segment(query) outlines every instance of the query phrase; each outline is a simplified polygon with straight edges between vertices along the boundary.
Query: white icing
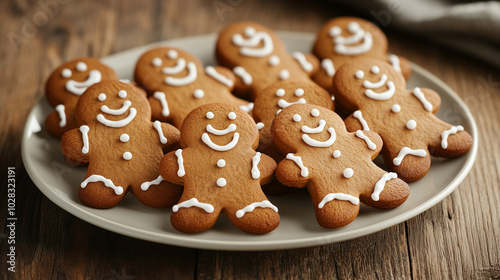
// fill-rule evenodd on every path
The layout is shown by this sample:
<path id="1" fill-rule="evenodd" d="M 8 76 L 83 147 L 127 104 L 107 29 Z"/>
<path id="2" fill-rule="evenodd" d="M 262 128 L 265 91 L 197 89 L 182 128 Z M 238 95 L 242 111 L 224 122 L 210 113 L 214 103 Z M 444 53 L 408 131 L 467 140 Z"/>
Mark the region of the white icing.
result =
<path id="1" fill-rule="evenodd" d="M 278 111 L 277 109 L 276 116 L 280 114 L 278 113 L 281 113 L 282 109 L 279 109 Z"/>
<path id="2" fill-rule="evenodd" d="M 401 110 L 401 106 L 399 104 L 395 104 L 391 107 L 391 111 L 395 113 L 399 113 Z"/>
<path id="3" fill-rule="evenodd" d="M 295 114 L 293 117 L 293 121 L 298 122 L 302 121 L 301 120 L 301 116 L 299 114 Z"/>
<path id="4" fill-rule="evenodd" d="M 160 102 L 162 106 L 162 113 L 161 111 L 162 116 L 169 116 L 170 114 L 168 103 L 166 99 L 166 96 L 164 92 L 156 91 L 153 95 L 153 97 L 160 101 Z"/>
<path id="5" fill-rule="evenodd" d="M 107 97 L 105 93 L 100 93 L 98 96 L 98 100 L 101 101 L 105 101 Z"/>
<path id="6" fill-rule="evenodd" d="M 82 139 L 83 143 L 82 152 L 83 154 L 87 154 L 89 151 L 89 140 L 88 133 L 90 129 L 89 126 L 85 125 L 81 125 L 83 126 L 80 126 L 80 131 L 82 134 Z"/>
<path id="7" fill-rule="evenodd" d="M 327 58 L 326 58 L 321 61 L 321 66 L 325 71 L 329 77 L 333 77 L 335 74 L 335 68 L 333 63 L 331 59 Z"/>
<path id="8" fill-rule="evenodd" d="M 343 172 L 343 176 L 346 178 L 351 178 L 354 174 L 354 172 L 352 168 L 346 168 Z"/>
<path id="9" fill-rule="evenodd" d="M 389 81 L 385 84 L 387 84 L 388 90 L 384 92 L 378 93 L 376 93 L 370 89 L 368 89 L 365 91 L 365 95 L 370 98 L 376 100 L 386 100 L 391 99 L 395 92 L 395 86 L 393 82 L 391 81 Z"/>
<path id="10" fill-rule="evenodd" d="M 273 50 L 273 42 L 271 37 L 268 33 L 260 31 L 261 32 L 257 32 L 253 29 L 254 32 L 245 32 L 251 29 L 246 29 L 244 34 L 251 38 L 245 39 L 239 34 L 234 34 L 232 38 L 232 42 L 236 45 L 240 47 L 240 54 L 245 56 L 256 57 L 263 57 L 271 54 Z M 263 44 L 261 48 L 255 48 L 260 44 L 261 40 Z"/>
<path id="11" fill-rule="evenodd" d="M 264 123 L 260 122 L 259 122 L 255 125 L 257 125 L 258 130 L 260 130 L 264 127 Z"/>
<path id="12" fill-rule="evenodd" d="M 368 80 L 366 80 L 363 82 L 363 86 L 366 88 L 375 89 L 382 87 L 385 83 L 386 84 L 388 78 L 386 74 L 383 74 L 378 82 L 373 83 Z"/>
<path id="13" fill-rule="evenodd" d="M 419 87 L 415 87 L 413 91 L 412 92 L 415 97 L 419 100 L 427 111 L 431 111 L 433 110 L 433 106 L 432 105 L 425 97 L 423 93 Z"/>
<path id="14" fill-rule="evenodd" d="M 132 158 L 132 154 L 130 152 L 126 152 L 123 154 L 123 158 L 126 160 L 131 160 Z"/>
<path id="15" fill-rule="evenodd" d="M 275 93 L 276 96 L 279 97 L 283 97 L 285 94 L 285 90 L 280 88 L 281 89 L 278 89 Z"/>
<path id="16" fill-rule="evenodd" d="M 278 102 L 278 106 L 282 108 L 286 108 L 294 104 L 306 104 L 306 100 L 304 98 L 300 98 L 298 101 L 294 102 L 287 102 L 286 100 L 282 99 L 281 98 Z"/>
<path id="17" fill-rule="evenodd" d="M 213 128 L 211 124 L 208 124 L 206 127 L 206 131 L 212 134 L 217 135 L 225 135 L 236 130 L 237 126 L 235 124 L 231 124 L 226 128 L 222 130 L 220 130 Z"/>
<path id="18" fill-rule="evenodd" d="M 267 200 L 265 200 L 261 202 L 255 202 L 237 211 L 236 212 L 236 217 L 238 218 L 242 218 L 246 213 L 253 212 L 257 207 L 264 208 L 269 208 L 275 211 L 276 212 L 278 212 L 278 208 L 272 204 L 272 203 Z"/>
<path id="19" fill-rule="evenodd" d="M 204 91 L 201 89 L 197 89 L 193 92 L 193 96 L 198 99 L 200 99 L 204 97 Z"/>
<path id="20" fill-rule="evenodd" d="M 230 88 L 233 86 L 233 81 L 218 72 L 217 72 L 215 68 L 211 66 L 207 66 L 205 69 L 205 72 L 211 77 Z"/>
<path id="21" fill-rule="evenodd" d="M 101 106 L 101 111 L 104 113 L 112 115 L 121 115 L 125 113 L 130 107 L 132 103 L 130 103 L 132 102 L 128 100 L 124 102 L 121 108 L 117 109 L 111 109 L 107 106 L 105 105 Z"/>
<path id="22" fill-rule="evenodd" d="M 227 182 L 228 181 L 224 178 L 218 178 L 216 182 L 217 186 L 222 187 L 226 186 Z"/>
<path id="23" fill-rule="evenodd" d="M 226 166 L 226 161 L 223 159 L 219 159 L 217 162 L 217 166 L 220 168 L 222 168 Z"/>
<path id="24" fill-rule="evenodd" d="M 76 65 L 76 70 L 80 72 L 84 72 L 87 71 L 88 67 L 87 64 L 86 64 L 83 62 L 78 62 Z"/>
<path id="25" fill-rule="evenodd" d="M 447 149 L 448 145 L 448 141 L 447 140 L 450 134 L 455 134 L 460 131 L 464 131 L 464 127 L 460 125 L 457 126 L 453 126 L 448 130 L 443 131 L 441 134 L 441 138 L 442 138 L 441 142 L 441 146 L 443 149 Z"/>
<path id="26" fill-rule="evenodd" d="M 248 113 L 249 113 L 253 110 L 254 106 L 254 103 L 250 102 L 250 103 L 247 104 L 249 105 L 240 105 L 240 107 L 239 108 Z"/>
<path id="27" fill-rule="evenodd" d="M 130 111 L 128 116 L 124 119 L 117 121 L 112 121 L 105 118 L 102 114 L 98 114 L 97 116 L 97 120 L 103 124 L 109 127 L 113 127 L 117 128 L 119 127 L 123 127 L 129 124 L 135 117 L 137 113 L 137 110 L 134 108 L 130 108 Z"/>
<path id="28" fill-rule="evenodd" d="M 341 35 L 342 31 L 340 27 L 336 26 L 332 26 L 334 27 L 330 28 L 329 33 L 330 36 L 333 37 Z"/>
<path id="29" fill-rule="evenodd" d="M 307 133 L 311 134 L 318 133 L 322 132 L 323 131 L 326 124 L 326 121 L 322 119 L 319 121 L 319 125 L 315 128 L 312 128 L 306 125 L 302 126 L 301 131 Z"/>
<path id="30" fill-rule="evenodd" d="M 208 213 L 212 213 L 214 210 L 214 206 L 210 204 L 206 203 L 203 203 L 199 202 L 196 198 L 192 198 L 186 201 L 185 201 L 173 206 L 172 209 L 173 212 L 177 212 L 180 208 L 185 208 L 196 207 L 200 208 L 204 210 Z"/>
<path id="31" fill-rule="evenodd" d="M 299 88 L 295 90 L 294 95 L 298 97 L 303 96 L 305 92 L 304 91 L 302 88 Z"/>
<path id="32" fill-rule="evenodd" d="M 380 72 L 380 68 L 377 66 L 372 66 L 371 71 L 371 73 L 376 74 L 378 74 Z"/>
<path id="33" fill-rule="evenodd" d="M 345 55 L 357 55 L 362 54 L 368 52 L 371 48 L 373 44 L 373 39 L 370 33 L 361 28 L 357 22 L 351 22 L 348 26 L 348 31 L 354 34 L 348 37 L 342 37 L 340 28 L 334 27 L 330 30 L 330 34 L 334 39 L 334 43 L 336 44 L 334 49 L 337 53 Z"/>
<path id="34" fill-rule="evenodd" d="M 261 153 L 259 152 L 257 152 L 255 156 L 252 159 L 252 165 L 251 174 L 253 179 L 257 179 L 260 178 L 260 172 L 258 166 L 259 161 L 260 163 Z"/>
<path id="35" fill-rule="evenodd" d="M 125 143 L 129 141 L 130 139 L 130 138 L 128 134 L 122 134 L 119 139 L 120 139 L 121 142 Z"/>
<path id="36" fill-rule="evenodd" d="M 127 92 L 125 90 L 121 90 L 118 92 L 118 96 L 121 98 L 126 98 L 127 96 Z"/>
<path id="37" fill-rule="evenodd" d="M 288 70 L 284 69 L 282 70 L 281 70 L 279 74 L 279 78 L 282 80 L 285 80 L 289 78 L 290 76 L 290 74 Z"/>
<path id="38" fill-rule="evenodd" d="M 304 71 L 309 72 L 311 72 L 313 69 L 313 65 L 308 61 L 307 60 L 304 54 L 300 52 L 293 52 L 293 54 L 292 55 L 295 60 L 297 60 L 300 65 Z"/>
<path id="39" fill-rule="evenodd" d="M 230 150 L 235 147 L 238 142 L 239 138 L 239 133 L 235 132 L 237 133 L 234 133 L 233 138 L 228 144 L 221 146 L 214 143 L 212 141 L 207 133 L 203 133 L 202 137 L 202 141 L 208 146 L 214 150 L 219 151 L 226 151 Z"/>
<path id="40" fill-rule="evenodd" d="M 183 163 L 182 149 L 177 149 L 175 153 L 176 157 L 177 157 L 178 169 L 177 173 L 178 177 L 183 177 L 185 175 L 185 171 Z"/>
<path id="41" fill-rule="evenodd" d="M 354 118 L 358 119 L 361 124 L 364 131 L 370 131 L 370 129 L 365 119 L 363 118 L 362 113 L 360 110 L 358 110 L 354 112 L 353 115 Z"/>
<path id="42" fill-rule="evenodd" d="M 153 124 L 154 128 L 157 130 L 160 140 L 161 143 L 163 144 L 167 144 L 168 141 L 166 137 L 164 136 L 162 128 L 161 123 L 160 121 L 155 121 Z"/>
<path id="43" fill-rule="evenodd" d="M 163 67 L 162 69 L 162 73 L 166 75 L 172 75 L 177 74 L 183 71 L 186 67 L 186 60 L 182 58 L 181 58 L 177 60 L 177 64 L 175 66 L 169 67 Z"/>
<path id="44" fill-rule="evenodd" d="M 318 117 L 320 113 L 319 114 L 319 110 L 315 109 L 312 109 L 311 111 L 311 115 L 314 117 Z"/>
<path id="45" fill-rule="evenodd" d="M 212 112 L 207 112 L 206 114 L 206 118 L 209 119 L 213 119 L 214 117 L 214 113 Z"/>
<path id="46" fill-rule="evenodd" d="M 409 120 L 406 124 L 406 128 L 410 130 L 414 130 L 417 126 L 417 124 L 415 120 Z"/>
<path id="47" fill-rule="evenodd" d="M 375 185 L 373 193 L 371 195 L 372 200 L 377 201 L 379 201 L 379 197 L 381 192 L 384 190 L 386 182 L 392 179 L 393 179 L 397 178 L 397 174 L 393 172 L 391 172 L 383 175 L 379 181 Z"/>
<path id="48" fill-rule="evenodd" d="M 238 66 L 233 68 L 233 72 L 236 73 L 234 74 L 240 77 L 245 85 L 248 85 L 252 84 L 253 79 L 251 75 L 242 67 L 240 66 Z"/>
<path id="49" fill-rule="evenodd" d="M 305 167 L 300 156 L 295 156 L 294 154 L 290 153 L 288 154 L 287 154 L 286 158 L 293 161 L 298 165 L 301 170 L 301 175 L 302 177 L 306 177 L 309 175 L 309 171 L 307 167 Z"/>
<path id="50" fill-rule="evenodd" d="M 333 157 L 336 158 L 340 157 L 341 155 L 341 154 L 340 150 L 335 150 L 333 153 Z"/>
<path id="51" fill-rule="evenodd" d="M 280 61 L 280 59 L 277 55 L 273 55 L 269 57 L 268 64 L 272 66 L 276 66 L 279 65 Z"/>
<path id="52" fill-rule="evenodd" d="M 172 49 L 167 52 L 167 57 L 171 59 L 176 59 L 178 56 L 178 52 L 175 50 Z"/>
<path id="53" fill-rule="evenodd" d="M 236 119 L 236 113 L 235 112 L 231 112 L 228 114 L 228 118 L 232 120 Z"/>
<path id="54" fill-rule="evenodd" d="M 376 149 L 376 144 L 369 139 L 361 130 L 357 130 L 355 134 L 357 137 L 365 141 L 369 149 L 374 150 Z"/>
<path id="55" fill-rule="evenodd" d="M 424 157 L 428 154 L 427 153 L 425 150 L 421 149 L 417 149 L 415 150 L 408 147 L 405 147 L 401 149 L 397 157 L 393 159 L 393 163 L 395 166 L 399 166 L 406 155 L 412 155 L 420 157 Z"/>
<path id="56" fill-rule="evenodd" d="M 164 81 L 166 85 L 177 86 L 182 86 L 187 85 L 195 81 L 197 77 L 197 71 L 196 64 L 193 62 L 188 62 L 187 64 L 188 74 L 184 77 L 180 78 L 176 78 L 169 76 L 166 77 Z"/>
<path id="57" fill-rule="evenodd" d="M 160 67 L 163 63 L 161 59 L 157 57 L 156 57 L 152 59 L 152 65 L 158 67 Z"/>
<path id="58" fill-rule="evenodd" d="M 90 183 L 99 182 L 103 182 L 106 187 L 109 187 L 113 189 L 116 195 L 119 195 L 123 194 L 124 191 L 122 187 L 120 186 L 115 186 L 113 182 L 111 180 L 104 177 L 100 175 L 91 175 L 81 183 L 81 188 L 85 188 L 89 182 Z"/>
<path id="59" fill-rule="evenodd" d="M 66 125 L 66 121 L 65 106 L 62 104 L 55 106 L 55 110 L 58 112 L 60 120 L 59 125 L 59 127 L 65 127 Z"/>
<path id="60" fill-rule="evenodd" d="M 97 70 L 92 70 L 91 72 L 90 70 L 87 80 L 83 81 L 84 82 L 79 82 L 72 80 L 68 80 L 65 85 L 66 90 L 76 95 L 81 95 L 86 89 L 92 85 L 101 81 L 102 75 L 101 77 L 101 72 Z"/>
<path id="61" fill-rule="evenodd" d="M 388 56 L 389 60 L 389 61 L 397 73 L 398 72 L 402 72 L 402 70 L 400 66 L 400 60 L 398 56 L 392 54 Z"/>
<path id="62" fill-rule="evenodd" d="M 70 78 L 72 75 L 72 71 L 70 69 L 66 68 L 62 70 L 61 75 L 64 78 Z"/>
<path id="63" fill-rule="evenodd" d="M 353 196 L 348 194 L 340 193 L 330 193 L 326 195 L 318 205 L 318 208 L 321 209 L 323 208 L 325 204 L 333 200 L 338 199 L 336 200 L 350 201 L 352 204 L 357 205 L 359 204 L 359 198 Z"/>
<path id="64" fill-rule="evenodd" d="M 148 190 L 151 185 L 159 185 L 164 179 L 160 174 L 157 178 L 151 181 L 148 181 L 141 184 L 141 190 L 146 191 Z"/>
<path id="65" fill-rule="evenodd" d="M 304 142 L 310 146 L 315 147 L 330 147 L 334 143 L 336 139 L 336 135 L 335 131 L 333 127 L 328 128 L 328 130 L 330 134 L 330 138 L 329 139 L 325 141 L 321 141 L 315 140 L 309 137 L 309 135 L 305 134 L 302 135 L 302 138 Z"/>
<path id="66" fill-rule="evenodd" d="M 360 79 L 364 78 L 364 72 L 361 70 L 357 70 L 355 74 L 355 77 L 358 79 Z"/>

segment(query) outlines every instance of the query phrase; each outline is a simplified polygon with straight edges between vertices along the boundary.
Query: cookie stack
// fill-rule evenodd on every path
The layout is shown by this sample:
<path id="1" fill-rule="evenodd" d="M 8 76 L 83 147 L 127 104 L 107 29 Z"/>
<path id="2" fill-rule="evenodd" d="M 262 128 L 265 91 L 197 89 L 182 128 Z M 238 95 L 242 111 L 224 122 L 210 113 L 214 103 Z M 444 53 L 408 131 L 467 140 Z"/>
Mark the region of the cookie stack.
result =
<path id="1" fill-rule="evenodd" d="M 184 50 L 166 46 L 149 50 L 137 60 L 133 82 L 119 81 L 114 71 L 93 58 L 82 58 L 63 64 L 50 75 L 46 87 L 46 97 L 55 110 L 46 119 L 46 129 L 55 136 L 61 138 L 61 147 L 69 164 L 87 167 L 87 174 L 79 188 L 79 198 L 85 205 L 96 208 L 109 208 L 118 204 L 129 190 L 143 204 L 157 208 L 172 207 L 171 223 L 177 230 L 188 233 L 202 232 L 212 227 L 222 211 L 236 227 L 248 233 L 263 234 L 274 230 L 280 223 L 278 209 L 264 194 L 281 194 L 293 188 L 308 188 L 319 225 L 328 228 L 342 227 L 352 222 L 358 214 L 361 203 L 379 209 L 392 209 L 404 203 L 410 194 L 409 182 L 421 179 L 429 170 L 432 156 L 451 158 L 465 154 L 472 145 L 472 138 L 461 125 L 453 126 L 434 116 L 440 105 L 440 97 L 435 91 L 423 88 L 406 89 L 406 80 L 410 75 L 410 64 L 406 59 L 387 53 L 388 39 L 375 25 L 360 18 L 343 17 L 332 19 L 320 29 L 313 47 L 313 55 L 296 52 L 288 53 L 281 39 L 269 28 L 253 22 L 240 22 L 229 25 L 218 34 L 215 55 L 220 66 L 203 66 L 199 59 Z M 381 151 L 387 170 L 372 163 Z"/>

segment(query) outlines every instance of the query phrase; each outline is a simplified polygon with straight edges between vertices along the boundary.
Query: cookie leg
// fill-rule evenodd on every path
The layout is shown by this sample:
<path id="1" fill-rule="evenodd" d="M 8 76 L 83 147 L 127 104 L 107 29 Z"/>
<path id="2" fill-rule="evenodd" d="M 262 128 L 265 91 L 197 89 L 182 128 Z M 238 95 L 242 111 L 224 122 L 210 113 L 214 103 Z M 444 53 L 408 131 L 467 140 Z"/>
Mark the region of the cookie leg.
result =
<path id="1" fill-rule="evenodd" d="M 224 212 L 232 223 L 238 228 L 245 232 L 253 234 L 263 234 L 268 233 L 278 227 L 280 220 L 278 212 L 278 208 L 264 197 L 263 196 L 261 201 L 260 197 L 257 202 L 250 202 L 251 200 L 244 201 L 236 205 L 232 205 L 226 208 Z"/>
<path id="2" fill-rule="evenodd" d="M 352 222 L 358 215 L 360 206 L 358 198 L 341 192 L 334 192 L 323 195 L 318 194 L 314 195 L 311 193 L 318 224 L 323 227 L 328 228 L 335 228 L 342 227 Z"/>
<path id="3" fill-rule="evenodd" d="M 360 201 L 369 206 L 380 209 L 391 209 L 397 207 L 406 201 L 410 192 L 410 188 L 408 184 L 401 179 L 397 178 L 397 174 L 393 172 L 388 173 L 373 164 L 371 170 L 367 170 L 364 174 L 372 174 L 372 176 L 366 178 L 366 183 L 367 187 L 360 196 Z"/>
<path id="4" fill-rule="evenodd" d="M 147 206 L 155 208 L 164 208 L 172 206 L 179 201 L 182 194 L 182 187 L 171 183 L 166 181 L 161 181 L 161 178 L 156 180 L 145 182 L 139 186 L 132 186 L 132 192 L 137 199 L 142 203 Z"/>
<path id="5" fill-rule="evenodd" d="M 435 132 L 438 138 L 430 147 L 431 152 L 433 156 L 439 157 L 450 158 L 459 156 L 465 154 L 472 146 L 473 141 L 472 137 L 468 132 L 464 131 L 463 127 L 459 125 L 455 126 L 448 125 L 448 126 L 441 128 L 441 130 Z"/>
<path id="6" fill-rule="evenodd" d="M 109 179 L 99 175 L 91 175 L 84 180 L 81 184 L 79 189 L 78 196 L 81 202 L 86 205 L 95 208 L 105 209 L 106 208 L 110 208 L 118 204 L 123 198 L 127 190 L 127 186 L 121 186 Z"/>
<path id="7" fill-rule="evenodd" d="M 174 228 L 185 233 L 197 233 L 205 231 L 212 227 L 216 222 L 221 211 L 219 207 L 203 201 L 199 201 L 195 198 L 185 200 L 181 198 L 181 202 L 172 207 L 171 223 Z"/>
<path id="8" fill-rule="evenodd" d="M 385 162 L 391 171 L 396 172 L 401 179 L 407 182 L 417 181 L 426 175 L 430 168 L 431 158 L 426 144 L 415 143 L 410 147 L 383 146 L 382 154 Z"/>

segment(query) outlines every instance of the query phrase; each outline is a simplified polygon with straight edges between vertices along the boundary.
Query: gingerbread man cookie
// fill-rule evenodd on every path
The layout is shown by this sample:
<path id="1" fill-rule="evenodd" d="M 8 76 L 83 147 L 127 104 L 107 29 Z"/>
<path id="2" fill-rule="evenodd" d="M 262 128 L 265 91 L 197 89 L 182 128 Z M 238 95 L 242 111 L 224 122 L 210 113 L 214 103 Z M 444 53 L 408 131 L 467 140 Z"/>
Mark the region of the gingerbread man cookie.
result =
<path id="1" fill-rule="evenodd" d="M 51 73 L 47 81 L 45 89 L 48 102 L 55 108 L 55 111 L 51 112 L 46 119 L 45 126 L 49 133 L 57 137 L 61 137 L 65 132 L 78 127 L 75 116 L 75 109 L 78 99 L 88 87 L 103 80 L 116 80 L 117 76 L 113 69 L 103 64 L 97 59 L 88 57 L 84 57 L 64 63 Z"/>
<path id="2" fill-rule="evenodd" d="M 150 122 L 151 110 L 146 98 L 137 88 L 129 84 L 111 80 L 98 83 L 88 88 L 77 103 L 76 116 L 78 122 L 81 126 L 64 134 L 61 141 L 61 147 L 65 155 L 77 160 L 90 163 L 85 179 L 81 184 L 78 195 L 82 203 L 95 208 L 110 208 L 119 203 L 129 189 L 138 200 L 146 205 L 157 208 L 163 208 L 173 205 L 181 195 L 182 188 L 166 181 L 159 175 L 158 167 L 163 154 L 162 148 L 178 147 L 179 131 L 171 125 L 157 121 Z"/>
<path id="3" fill-rule="evenodd" d="M 467 152 L 472 147 L 472 137 L 459 125 L 455 126 L 441 120 L 433 114 L 439 109 L 441 100 L 438 94 L 431 90 L 417 87 L 407 91 L 404 77 L 389 64 L 378 60 L 370 59 L 354 61 L 340 68 L 333 80 L 333 87 L 337 102 L 347 111 L 352 113 L 345 121 L 347 129 L 352 131 L 362 130 L 378 132 L 384 141 L 383 156 L 388 167 L 406 181 L 414 181 L 420 179 L 428 172 L 431 162 L 431 155 L 448 158 L 459 156 Z"/>
<path id="4" fill-rule="evenodd" d="M 348 133 L 343 122 L 336 113 L 323 107 L 306 104 L 297 104 L 284 109 L 274 120 L 272 126 L 273 139 L 276 145 L 287 157 L 278 164 L 276 176 L 283 184 L 297 188 L 307 187 L 313 203 L 318 223 L 322 226 L 328 228 L 335 228 L 345 226 L 354 220 L 359 212 L 360 202 L 372 207 L 382 209 L 392 209 L 402 204 L 407 198 L 409 194 L 409 185 L 398 178 L 396 173 L 388 173 L 374 164 L 373 160 L 382 149 L 382 140 L 375 132 L 358 130 L 354 133 Z"/>
<path id="5" fill-rule="evenodd" d="M 390 54 L 387 54 L 388 42 L 384 33 L 376 26 L 372 23 L 363 19 L 355 17 L 338 17 L 327 22 L 319 31 L 313 48 L 313 52 L 321 61 L 321 70 L 317 72 L 313 79 L 321 86 L 331 92 L 332 88 L 332 78 L 335 73 L 335 69 L 339 68 L 344 64 L 359 58 L 372 58 L 390 62 L 396 71 L 401 72 L 407 80 L 411 73 L 410 64 L 405 58 Z"/>
<path id="6" fill-rule="evenodd" d="M 216 103 L 201 106 L 193 110 L 186 118 L 181 128 L 180 149 L 164 156 L 160 165 L 160 175 L 172 183 L 184 185 L 184 191 L 178 204 L 173 207 L 171 218 L 172 225 L 179 231 L 190 233 L 205 231 L 213 226 L 222 211 L 236 227 L 246 232 L 256 234 L 263 234 L 271 231 L 279 225 L 280 220 L 277 207 L 268 200 L 260 188 L 261 184 L 271 181 L 276 167 L 274 160 L 266 155 L 255 151 L 258 145 L 259 134 L 256 124 L 249 115 L 237 107 L 220 103 Z"/>
<path id="7" fill-rule="evenodd" d="M 236 83 L 235 94 L 242 97 L 254 99 L 257 92 L 276 82 L 285 80 L 296 81 L 311 81 L 310 77 L 319 69 L 319 62 L 313 55 L 296 52 L 288 54 L 284 45 L 280 38 L 270 29 L 255 22 L 238 22 L 229 25 L 220 32 L 216 45 L 216 55 L 217 59 L 220 64 L 233 70 L 237 78 Z"/>
<path id="8" fill-rule="evenodd" d="M 223 102 L 240 107 L 249 113 L 254 105 L 232 95 L 231 91 L 234 87 L 235 78 L 231 71 L 223 67 L 215 67 L 209 66 L 204 69 L 201 62 L 194 56 L 180 49 L 165 47 L 151 49 L 140 57 L 135 68 L 135 79 L 139 85 L 145 88 L 150 95 L 149 99 L 152 109 L 153 119 L 172 123 L 175 127 L 180 128 L 183 120 L 191 110 L 201 105 L 217 102 Z"/>

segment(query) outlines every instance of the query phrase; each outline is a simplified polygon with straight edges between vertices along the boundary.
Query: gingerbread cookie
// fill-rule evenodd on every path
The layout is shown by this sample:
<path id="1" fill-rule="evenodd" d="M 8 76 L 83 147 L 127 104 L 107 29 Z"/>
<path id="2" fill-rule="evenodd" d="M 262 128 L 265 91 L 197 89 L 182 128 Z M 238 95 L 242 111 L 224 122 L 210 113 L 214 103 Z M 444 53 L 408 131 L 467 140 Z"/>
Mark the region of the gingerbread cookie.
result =
<path id="1" fill-rule="evenodd" d="M 362 58 L 372 58 L 390 62 L 396 71 L 401 72 L 407 80 L 411 73 L 409 61 L 402 57 L 390 54 L 387 54 L 388 42 L 384 33 L 376 26 L 372 23 L 363 19 L 355 17 L 338 17 L 327 22 L 319 31 L 313 47 L 313 52 L 321 61 L 321 70 L 317 72 L 313 79 L 321 86 L 331 92 L 332 88 L 332 78 L 335 74 L 335 70 L 355 59 Z"/>
<path id="2" fill-rule="evenodd" d="M 45 89 L 47 101 L 56 109 L 49 114 L 46 120 L 45 125 L 49 133 L 57 137 L 61 137 L 65 132 L 78 127 L 75 116 L 75 109 L 78 99 L 88 87 L 103 80 L 116 80 L 117 76 L 113 69 L 103 64 L 97 59 L 88 57 L 80 58 L 64 63 L 51 73 L 47 81 Z"/>
<path id="3" fill-rule="evenodd" d="M 439 108 L 441 100 L 438 94 L 431 90 L 417 87 L 407 91 L 404 77 L 389 64 L 378 60 L 370 59 L 354 61 L 341 67 L 333 79 L 333 87 L 337 102 L 347 111 L 352 113 L 345 121 L 348 131 L 354 131 L 361 130 L 378 132 L 384 141 L 383 156 L 388 167 L 406 181 L 414 181 L 420 179 L 428 172 L 431 162 L 430 155 L 448 158 L 459 156 L 467 152 L 472 147 L 472 138 L 461 125 L 455 126 L 438 119 L 434 114 Z"/>
<path id="4" fill-rule="evenodd" d="M 194 56 L 180 49 L 165 47 L 150 50 L 142 55 L 137 62 L 134 75 L 138 84 L 146 89 L 150 95 L 149 99 L 152 109 L 153 119 L 172 123 L 176 127 L 180 128 L 183 120 L 191 110 L 201 105 L 217 102 L 223 102 L 240 107 L 250 113 L 253 104 L 233 96 L 230 91 L 234 88 L 235 78 L 231 71 L 223 67 L 211 66 L 204 68 L 201 62 Z"/>
<path id="5" fill-rule="evenodd" d="M 173 205 L 181 195 L 182 188 L 166 181 L 159 175 L 158 167 L 163 154 L 162 149 L 177 147 L 179 138 L 179 131 L 171 125 L 157 121 L 150 122 L 151 109 L 145 96 L 132 85 L 116 81 L 109 80 L 98 83 L 88 88 L 78 102 L 76 110 L 76 117 L 80 127 L 69 131 L 62 136 L 61 147 L 65 155 L 82 162 L 88 162 L 89 166 L 85 179 L 81 184 L 78 195 L 82 203 L 95 208 L 109 208 L 118 204 L 129 189 L 138 200 L 146 205 L 157 208 L 163 208 Z"/>
<path id="6" fill-rule="evenodd" d="M 285 80 L 296 81 L 311 81 L 310 77 L 319 69 L 319 62 L 313 55 L 296 52 L 288 54 L 284 45 L 280 38 L 270 29 L 264 26 L 254 22 L 238 22 L 229 25 L 220 32 L 216 45 L 216 58 L 220 64 L 233 70 L 237 78 L 236 83 L 235 94 L 242 97 L 254 100 L 257 92 L 276 82 Z"/>
<path id="7" fill-rule="evenodd" d="M 297 188 L 307 187 L 313 203 L 318 223 L 322 226 L 328 228 L 335 228 L 345 226 L 354 220 L 359 212 L 360 202 L 372 207 L 382 209 L 392 209 L 402 204 L 407 198 L 409 194 L 409 185 L 398 178 L 396 173 L 388 173 L 374 164 L 373 160 L 382 149 L 382 140 L 375 132 L 358 130 L 354 133 L 348 133 L 343 122 L 336 113 L 323 107 L 306 104 L 297 104 L 284 109 L 274 120 L 272 126 L 273 139 L 275 144 L 287 157 L 278 164 L 276 176 L 283 184 Z"/>
<path id="8" fill-rule="evenodd" d="M 260 188 L 261 184 L 271 181 L 277 164 L 271 158 L 264 154 L 255 151 L 258 145 L 259 134 L 256 124 L 249 115 L 237 107 L 220 103 L 215 103 L 201 106 L 193 110 L 185 119 L 181 129 L 180 149 L 164 156 L 160 165 L 160 173 L 162 177 L 173 183 L 183 185 L 184 189 L 182 196 L 178 204 L 173 207 L 171 218 L 172 225 L 179 231 L 190 233 L 205 231 L 213 226 L 222 211 L 236 227 L 248 233 L 259 234 L 270 232 L 278 226 L 280 221 L 278 210 L 266 197 Z"/>

